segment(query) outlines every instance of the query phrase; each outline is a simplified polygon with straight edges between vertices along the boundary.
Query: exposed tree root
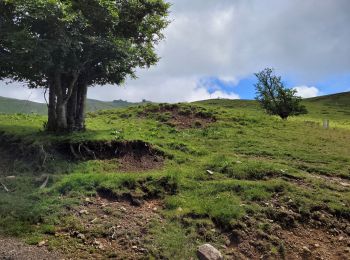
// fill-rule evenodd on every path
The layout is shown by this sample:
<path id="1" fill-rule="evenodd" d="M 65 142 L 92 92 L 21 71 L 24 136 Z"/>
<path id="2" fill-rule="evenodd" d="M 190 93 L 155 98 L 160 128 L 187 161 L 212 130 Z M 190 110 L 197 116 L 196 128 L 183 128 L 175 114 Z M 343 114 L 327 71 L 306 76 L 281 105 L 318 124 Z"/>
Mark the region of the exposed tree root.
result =
<path id="1" fill-rule="evenodd" d="M 43 183 L 40 187 L 40 189 L 42 189 L 46 188 L 47 185 L 49 180 L 49 175 L 46 176 L 48 177 L 46 177 L 44 182 Z"/>
<path id="2" fill-rule="evenodd" d="M 9 193 L 10 191 L 6 186 L 5 184 L 1 183 L 0 183 L 6 192 Z"/>

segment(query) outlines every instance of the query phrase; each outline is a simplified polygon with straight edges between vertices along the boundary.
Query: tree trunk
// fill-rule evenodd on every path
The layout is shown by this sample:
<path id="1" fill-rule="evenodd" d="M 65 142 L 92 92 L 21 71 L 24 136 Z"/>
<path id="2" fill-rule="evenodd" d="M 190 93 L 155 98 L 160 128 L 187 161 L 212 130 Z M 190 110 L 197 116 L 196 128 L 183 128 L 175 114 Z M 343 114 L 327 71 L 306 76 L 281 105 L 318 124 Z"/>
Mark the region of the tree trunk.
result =
<path id="1" fill-rule="evenodd" d="M 85 130 L 85 117 L 87 93 L 87 83 L 83 80 L 72 77 L 59 75 L 56 75 L 49 87 L 49 96 L 48 119 L 46 130 L 54 132 L 64 132 L 81 131 Z"/>
<path id="2" fill-rule="evenodd" d="M 56 131 L 60 132 L 64 132 L 69 131 L 68 127 L 67 112 L 67 105 L 63 100 L 59 98 L 57 102 L 56 113 Z"/>
<path id="3" fill-rule="evenodd" d="M 84 82 L 79 82 L 78 89 L 76 112 L 75 122 L 76 130 L 81 131 L 85 130 L 85 114 L 86 110 L 87 90 L 87 84 Z"/>
<path id="4" fill-rule="evenodd" d="M 56 103 L 57 101 L 55 91 L 55 86 L 51 83 L 50 82 L 49 89 L 49 95 L 48 114 L 48 121 L 46 126 L 46 130 L 51 131 L 55 131 L 56 129 Z"/>
<path id="5" fill-rule="evenodd" d="M 75 120 L 77 112 L 77 108 L 78 102 L 77 103 L 78 93 L 78 89 L 77 85 L 74 89 L 70 98 L 68 101 L 67 106 L 67 119 L 68 127 L 69 131 L 74 131 L 76 126 L 76 122 Z"/>

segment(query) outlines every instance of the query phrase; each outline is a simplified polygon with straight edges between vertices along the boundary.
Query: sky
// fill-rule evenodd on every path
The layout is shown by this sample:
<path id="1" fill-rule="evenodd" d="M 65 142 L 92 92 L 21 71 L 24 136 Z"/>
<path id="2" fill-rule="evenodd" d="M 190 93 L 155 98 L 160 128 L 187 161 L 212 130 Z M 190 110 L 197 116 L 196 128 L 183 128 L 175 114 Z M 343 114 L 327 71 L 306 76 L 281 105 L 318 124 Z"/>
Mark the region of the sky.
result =
<path id="1" fill-rule="evenodd" d="M 157 52 L 161 58 L 159 63 L 149 69 L 137 70 L 137 80 L 128 80 L 121 86 L 97 86 L 89 88 L 88 97 L 106 101 L 121 99 L 136 102 L 144 99 L 157 102 L 187 102 L 212 98 L 253 99 L 255 95 L 254 85 L 256 81 L 254 73 L 271 66 L 282 79 L 286 86 L 297 90 L 299 95 L 305 98 L 340 92 L 350 91 L 350 0 L 189 0 L 168 0 L 172 5 L 169 18 L 172 22 L 164 32 L 166 39 L 157 46 Z M 0 96 L 43 102 L 43 90 L 27 90 L 23 83 L 10 83 L 0 82 Z"/>

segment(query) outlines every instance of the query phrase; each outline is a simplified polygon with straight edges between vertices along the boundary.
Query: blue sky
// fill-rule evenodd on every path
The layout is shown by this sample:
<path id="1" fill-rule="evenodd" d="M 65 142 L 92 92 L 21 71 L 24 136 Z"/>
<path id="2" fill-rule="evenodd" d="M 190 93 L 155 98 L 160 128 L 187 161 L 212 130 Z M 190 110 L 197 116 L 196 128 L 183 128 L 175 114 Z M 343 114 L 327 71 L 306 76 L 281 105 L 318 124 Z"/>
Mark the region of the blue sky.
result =
<path id="1" fill-rule="evenodd" d="M 228 94 L 233 93 L 238 94 L 241 99 L 255 99 L 255 85 L 257 81 L 255 75 L 250 75 L 250 76 L 239 80 L 238 82 L 228 81 L 221 80 L 221 79 L 214 76 L 212 77 L 202 78 L 199 82 L 199 87 L 205 87 L 211 95 L 217 91 L 221 91 Z M 300 81 L 296 78 L 285 76 L 283 81 L 287 87 L 291 88 L 299 86 L 313 86 L 319 90 L 318 95 L 324 95 L 342 92 L 350 91 L 350 74 L 346 74 L 342 75 L 335 75 L 321 81 L 317 82 L 309 81 L 311 82 Z"/>
<path id="2" fill-rule="evenodd" d="M 276 74 L 281 76 L 288 87 L 296 88 L 300 96 L 309 97 L 346 91 L 350 91 L 350 0 L 205 0 L 169 0 L 172 4 L 169 18 L 172 24 L 164 31 L 165 39 L 155 48 L 162 60 L 152 68 L 137 71 L 138 80 L 129 80 L 122 86 L 107 86 L 90 88 L 87 97 L 107 101 L 118 99 L 137 101 L 144 99 L 160 102 L 177 102 L 201 100 L 218 97 L 252 99 L 255 95 L 253 74 L 267 67 L 276 68 Z M 44 102 L 42 90 L 29 90 L 19 86 L 24 84 L 17 83 L 7 86 L 0 81 L 0 96 L 4 96 Z"/>

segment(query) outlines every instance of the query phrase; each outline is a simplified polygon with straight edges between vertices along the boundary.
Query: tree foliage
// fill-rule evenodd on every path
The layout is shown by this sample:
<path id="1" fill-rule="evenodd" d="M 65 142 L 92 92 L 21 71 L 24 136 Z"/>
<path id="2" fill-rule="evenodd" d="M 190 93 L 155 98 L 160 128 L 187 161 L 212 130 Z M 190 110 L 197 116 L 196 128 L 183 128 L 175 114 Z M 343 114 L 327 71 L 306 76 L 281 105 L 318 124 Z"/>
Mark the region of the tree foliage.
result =
<path id="1" fill-rule="evenodd" d="M 281 77 L 274 75 L 274 71 L 270 68 L 267 68 L 262 71 L 255 74 L 259 82 L 255 85 L 257 93 L 256 99 L 267 112 L 272 115 L 279 115 L 282 119 L 286 119 L 292 115 L 298 115 L 307 113 L 306 107 L 301 104 L 301 97 L 296 96 L 296 90 L 292 89 L 286 88 L 281 80 Z"/>
<path id="2" fill-rule="evenodd" d="M 57 131 L 76 130 L 84 129 L 84 108 L 88 86 L 110 84 L 120 84 L 128 77 L 136 78 L 135 69 L 139 67 L 144 68 L 155 64 L 159 59 L 155 51 L 155 46 L 163 37 L 162 30 L 169 24 L 167 19 L 169 4 L 161 0 L 0 0 L 0 78 L 8 78 L 19 81 L 26 81 L 31 88 L 43 87 L 50 89 L 48 129 Z"/>

